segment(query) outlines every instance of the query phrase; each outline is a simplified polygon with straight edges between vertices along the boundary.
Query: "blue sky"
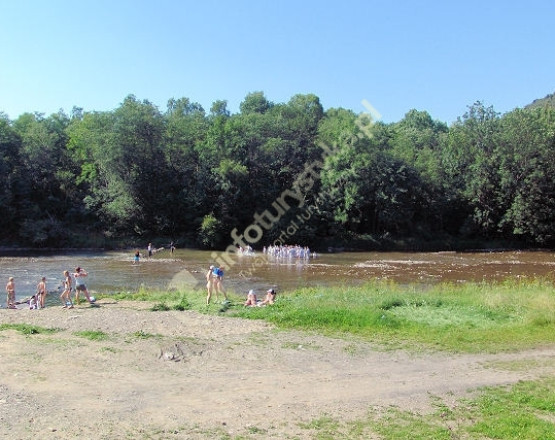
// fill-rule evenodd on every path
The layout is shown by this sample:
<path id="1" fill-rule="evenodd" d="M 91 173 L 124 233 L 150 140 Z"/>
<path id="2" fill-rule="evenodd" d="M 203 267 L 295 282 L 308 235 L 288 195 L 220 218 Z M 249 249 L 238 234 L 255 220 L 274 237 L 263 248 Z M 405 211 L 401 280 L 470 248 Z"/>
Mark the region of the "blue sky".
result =
<path id="1" fill-rule="evenodd" d="M 333 2 L 306 0 L 155 1 L 131 0 L 0 0 L 0 110 L 13 120 L 25 112 L 40 112 L 48 115 L 62 109 L 68 113 L 76 106 L 88 111 L 109 111 L 117 108 L 127 95 L 132 94 L 141 100 L 148 100 L 165 112 L 168 99 L 186 97 L 201 104 L 208 111 L 215 100 L 227 100 L 229 111 L 238 112 L 240 103 L 249 92 L 262 91 L 271 102 L 286 102 L 295 94 L 315 93 L 325 108 L 342 107 L 358 112 L 366 111 L 361 102 L 364 98 L 380 113 L 384 122 L 397 122 L 411 109 L 426 110 L 435 119 L 451 124 L 478 99 L 502 114 L 555 91 L 555 34 L 552 30 L 555 5 L 551 0 L 530 0 L 525 2 L 477 1 L 379 1 L 345 0 Z"/>

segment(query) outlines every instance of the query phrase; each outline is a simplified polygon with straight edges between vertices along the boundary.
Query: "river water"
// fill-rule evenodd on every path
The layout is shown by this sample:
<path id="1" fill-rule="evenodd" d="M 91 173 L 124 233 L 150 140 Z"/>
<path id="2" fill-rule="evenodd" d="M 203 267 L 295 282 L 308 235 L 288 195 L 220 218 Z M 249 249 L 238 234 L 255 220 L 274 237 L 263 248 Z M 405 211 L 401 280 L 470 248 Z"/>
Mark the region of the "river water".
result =
<path id="1" fill-rule="evenodd" d="M 327 286 L 362 283 L 372 279 L 388 279 L 403 283 L 431 284 L 442 281 L 460 282 L 501 280 L 513 277 L 533 278 L 539 276 L 555 279 L 555 253 L 547 251 L 504 251 L 500 252 L 443 252 L 427 253 L 373 252 L 320 254 L 308 259 L 273 259 L 258 251 L 250 256 L 235 257 L 226 269 L 224 284 L 228 291 L 243 293 L 252 288 L 261 293 L 272 286 L 282 292 L 305 286 Z M 142 258 L 140 264 L 133 264 L 133 251 L 91 252 L 25 252 L 5 251 L 0 253 L 0 280 L 6 284 L 10 275 L 15 278 L 17 299 L 25 298 L 33 294 L 41 277 L 45 275 L 50 295 L 49 302 L 57 300 L 61 288 L 64 270 L 74 271 L 77 265 L 88 271 L 87 286 L 91 292 L 112 293 L 137 290 L 141 287 L 162 289 L 182 287 L 203 289 L 203 280 L 209 265 L 222 260 L 221 253 L 183 249 L 177 249 L 173 255 L 167 249 L 156 252 L 151 259 Z M 5 291 L 0 304 L 5 307 Z"/>

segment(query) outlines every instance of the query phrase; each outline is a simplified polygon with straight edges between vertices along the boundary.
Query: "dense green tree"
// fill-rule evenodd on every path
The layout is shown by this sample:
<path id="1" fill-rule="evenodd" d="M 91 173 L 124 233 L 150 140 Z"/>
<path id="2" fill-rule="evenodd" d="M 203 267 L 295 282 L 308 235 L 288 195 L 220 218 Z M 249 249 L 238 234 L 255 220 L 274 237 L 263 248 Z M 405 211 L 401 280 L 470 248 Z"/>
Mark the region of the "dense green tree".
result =
<path id="1" fill-rule="evenodd" d="M 6 115 L 0 113 L 0 177 L 0 210 L 2 214 L 0 217 L 0 237 L 5 238 L 15 237 L 17 232 L 17 211 L 16 207 L 18 203 L 15 196 L 16 185 L 23 179 L 22 171 L 18 165 L 20 161 L 19 154 L 21 143 L 20 138 L 12 127 Z"/>
<path id="2" fill-rule="evenodd" d="M 507 207 L 502 223 L 511 233 L 539 244 L 550 244 L 555 242 L 555 171 L 555 113 L 552 108 L 541 108 L 530 110 L 516 110 L 505 115 L 502 120 L 502 139 L 499 157 L 499 169 L 502 197 L 502 205 Z"/>
<path id="3" fill-rule="evenodd" d="M 67 139 L 65 132 L 70 120 L 62 111 L 46 118 L 41 114 L 23 114 L 12 124 L 21 139 L 21 147 L 19 153 L 23 175 L 19 174 L 18 182 L 16 186 L 18 204 L 17 207 L 20 224 L 19 235 L 32 244 L 41 246 L 67 244 L 70 237 L 63 225 L 73 220 L 74 208 L 73 174 L 74 164 L 66 149 Z"/>
<path id="4" fill-rule="evenodd" d="M 335 202 L 334 219 L 345 225 L 349 231 L 361 234 L 382 234 L 387 233 L 406 234 L 412 232 L 416 225 L 418 210 L 426 210 L 428 205 L 424 196 L 425 187 L 417 171 L 403 160 L 398 159 L 388 151 L 379 148 L 373 136 L 359 136 L 360 128 L 354 115 L 343 111 L 333 111 L 322 125 L 322 140 L 335 147 L 337 153 L 327 158 L 322 178 L 325 192 Z"/>
<path id="5" fill-rule="evenodd" d="M 205 213 L 210 212 L 213 181 L 211 178 L 209 161 L 204 162 L 206 149 L 206 140 L 210 128 L 204 110 L 200 104 L 190 102 L 188 98 L 182 98 L 178 100 L 170 100 L 164 119 L 164 128 L 162 146 L 165 158 L 167 185 L 164 196 L 164 207 L 159 207 L 166 217 L 168 226 L 164 231 L 173 237 L 184 235 L 194 235 L 193 231 L 197 231 L 200 226 Z M 220 108 L 224 113 L 226 109 Z"/>
<path id="6" fill-rule="evenodd" d="M 499 226 L 503 212 L 498 203 L 500 195 L 499 190 L 498 160 L 497 156 L 500 132 L 499 115 L 490 107 L 486 107 L 478 101 L 450 128 L 446 149 L 443 156 L 446 177 L 451 187 L 456 193 L 463 204 L 468 203 L 472 211 L 471 215 L 465 219 L 464 231 L 468 235 L 479 235 L 484 236 L 490 234 L 496 235 L 499 231 Z"/>
<path id="7" fill-rule="evenodd" d="M 274 105 L 267 99 L 262 91 L 255 92 L 249 93 L 241 103 L 240 108 L 241 113 L 245 115 L 253 113 L 263 114 Z"/>
<path id="8" fill-rule="evenodd" d="M 133 237 L 144 240 L 159 236 L 212 248 L 229 246 L 233 228 L 241 232 L 263 213 L 281 218 L 266 229 L 259 245 L 272 243 L 292 221 L 304 221 L 291 240 L 312 245 L 323 244 L 326 239 L 347 240 L 362 236 L 431 239 L 440 237 L 517 240 L 544 245 L 554 245 L 555 209 L 555 118 L 553 108 L 517 110 L 501 115 L 478 101 L 449 128 L 424 111 L 410 110 L 400 122 L 387 124 L 342 108 L 324 110 L 317 96 L 296 94 L 286 103 L 271 103 L 261 91 L 246 95 L 238 113 L 230 114 L 226 101 L 214 101 L 207 115 L 201 105 L 186 98 L 170 99 L 163 114 L 151 102 L 130 95 L 112 112 L 86 112 L 76 106 L 69 117 L 61 112 L 49 116 L 27 113 L 12 121 L 0 113 L 0 208 L 4 214 L 0 221 L 2 240 L 41 246 L 63 246 L 82 236 Z"/>

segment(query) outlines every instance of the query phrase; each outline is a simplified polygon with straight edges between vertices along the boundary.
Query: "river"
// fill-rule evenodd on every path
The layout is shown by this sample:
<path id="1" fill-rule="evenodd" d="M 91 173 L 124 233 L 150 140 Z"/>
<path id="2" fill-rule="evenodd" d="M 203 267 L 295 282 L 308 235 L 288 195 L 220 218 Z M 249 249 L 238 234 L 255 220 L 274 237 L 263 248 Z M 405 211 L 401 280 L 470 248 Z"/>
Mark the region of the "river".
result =
<path id="1" fill-rule="evenodd" d="M 362 283 L 372 279 L 388 279 L 403 283 L 415 283 L 428 284 L 444 281 L 460 282 L 501 280 L 513 277 L 531 278 L 540 276 L 555 279 L 555 264 L 554 253 L 547 251 L 503 251 L 499 252 L 439 252 L 429 253 L 373 252 L 320 254 L 310 259 L 287 259 L 269 258 L 259 251 L 253 255 L 237 257 L 227 266 L 224 284 L 228 291 L 243 293 L 252 288 L 261 293 L 272 286 L 282 292 L 305 286 L 327 286 Z M 137 290 L 141 287 L 164 289 L 183 286 L 203 289 L 203 279 L 209 265 L 222 258 L 221 253 L 184 249 L 177 249 L 173 255 L 167 249 L 156 252 L 151 259 L 142 257 L 140 264 L 133 264 L 133 250 L 104 252 L 78 251 L 39 252 L 7 251 L 0 252 L 0 279 L 6 284 L 10 275 L 15 278 L 17 300 L 33 295 L 41 277 L 45 275 L 50 295 L 49 302 L 57 300 L 61 287 L 64 269 L 71 272 L 79 265 L 88 272 L 87 285 L 91 292 L 112 293 Z M 5 292 L 0 304 L 5 307 Z"/>

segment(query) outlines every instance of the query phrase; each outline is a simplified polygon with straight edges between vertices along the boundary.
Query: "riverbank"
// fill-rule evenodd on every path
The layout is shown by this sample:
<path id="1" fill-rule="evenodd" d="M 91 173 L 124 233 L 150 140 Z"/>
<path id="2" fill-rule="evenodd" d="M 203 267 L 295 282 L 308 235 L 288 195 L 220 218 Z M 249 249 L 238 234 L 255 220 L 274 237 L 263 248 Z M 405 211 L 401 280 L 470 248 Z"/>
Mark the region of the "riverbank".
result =
<path id="1" fill-rule="evenodd" d="M 276 326 L 260 320 L 248 320 L 187 311 L 152 311 L 153 302 L 119 301 L 105 298 L 98 301 L 98 307 L 79 306 L 71 310 L 54 307 L 38 310 L 0 310 L 0 339 L 2 346 L 2 361 L 0 365 L 0 433 L 6 437 L 22 439 L 124 438 L 175 439 L 243 438 L 248 439 L 311 439 L 322 433 L 322 420 L 340 420 L 345 423 L 366 419 L 369 410 L 383 414 L 390 408 L 424 414 L 432 413 L 439 400 L 453 409 L 461 398 L 475 396 L 478 387 L 508 385 L 555 374 L 555 345 L 503 354 L 452 354 L 399 350 L 391 351 L 356 337 L 328 337 L 310 332 L 277 330 Z M 347 438 L 378 438 L 375 433 L 364 432 Z"/>

